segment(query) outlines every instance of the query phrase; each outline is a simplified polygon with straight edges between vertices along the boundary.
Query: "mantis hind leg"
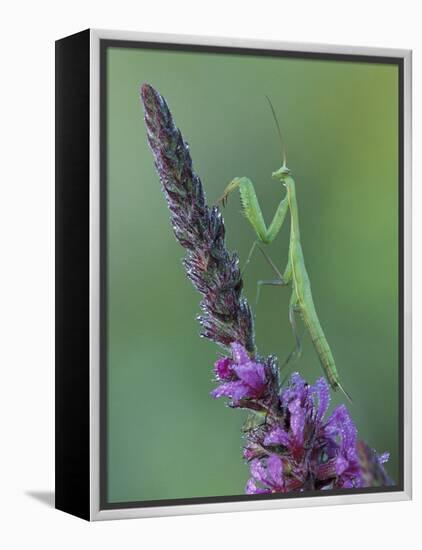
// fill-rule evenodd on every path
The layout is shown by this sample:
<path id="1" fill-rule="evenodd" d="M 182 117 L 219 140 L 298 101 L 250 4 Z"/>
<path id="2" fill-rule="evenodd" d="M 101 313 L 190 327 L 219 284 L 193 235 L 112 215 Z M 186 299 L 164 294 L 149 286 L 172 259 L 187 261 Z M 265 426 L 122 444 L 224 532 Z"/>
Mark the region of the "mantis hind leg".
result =
<path id="1" fill-rule="evenodd" d="M 282 370 L 289 365 L 293 363 L 300 358 L 302 352 L 302 348 L 301 341 L 303 334 L 299 336 L 298 328 L 296 322 L 295 314 L 300 313 L 300 308 L 294 291 L 291 297 L 289 308 L 289 320 L 295 340 L 295 346 L 285 360 L 281 367 Z"/>
<path id="2" fill-rule="evenodd" d="M 281 279 L 274 279 L 272 280 L 261 280 L 257 281 L 257 288 L 255 302 L 255 306 L 257 306 L 259 301 L 261 287 L 264 286 L 286 286 L 288 283 Z"/>
<path id="3" fill-rule="evenodd" d="M 297 298 L 293 291 L 290 302 L 289 309 L 289 320 L 295 339 L 296 346 L 294 352 L 295 355 L 299 358 L 302 352 L 301 342 L 301 338 L 298 333 L 296 321 L 295 316 L 296 313 L 300 313 L 300 307 L 298 303 Z"/>
<path id="4" fill-rule="evenodd" d="M 257 283 L 257 289 L 255 302 L 255 306 L 257 306 L 259 300 L 261 287 L 265 285 L 266 286 L 286 286 L 290 283 L 290 279 L 286 274 L 290 270 L 286 269 L 285 274 L 286 275 L 282 275 L 280 271 L 275 264 L 268 254 L 266 253 L 262 247 L 258 245 L 259 249 L 267 261 L 274 272 L 277 278 L 272 280 L 259 280 Z"/>

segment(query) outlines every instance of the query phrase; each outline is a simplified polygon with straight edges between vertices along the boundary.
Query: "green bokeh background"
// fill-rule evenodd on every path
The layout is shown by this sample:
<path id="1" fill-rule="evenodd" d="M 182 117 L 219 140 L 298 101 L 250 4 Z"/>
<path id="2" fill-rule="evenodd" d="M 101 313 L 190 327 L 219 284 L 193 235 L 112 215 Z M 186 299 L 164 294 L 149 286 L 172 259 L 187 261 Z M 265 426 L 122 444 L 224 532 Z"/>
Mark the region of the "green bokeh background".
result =
<path id="1" fill-rule="evenodd" d="M 388 472 L 398 479 L 398 112 L 398 69 L 395 65 L 122 48 L 107 49 L 108 328 L 108 500 L 112 502 L 230 495 L 242 494 L 249 473 L 241 458 L 241 429 L 245 412 L 230 409 L 208 395 L 213 387 L 212 366 L 219 352 L 216 346 L 200 338 L 197 321 L 199 296 L 185 276 L 181 263 L 183 252 L 172 234 L 168 212 L 147 144 L 138 90 L 141 82 L 149 82 L 166 97 L 175 118 L 191 148 L 195 169 L 202 179 L 209 203 L 215 202 L 230 179 L 245 175 L 253 180 L 268 224 L 284 192 L 269 175 L 281 165 L 280 150 L 265 94 L 272 98 L 287 142 L 288 162 L 296 181 L 303 247 L 317 311 L 335 356 L 341 379 L 355 401 L 349 408 L 362 438 L 379 451 L 391 451 Z M 276 353 L 283 360 L 294 345 L 287 314 L 290 290 L 264 287 L 257 311 L 256 334 L 260 354 Z M 243 262 L 253 241 L 253 232 L 241 214 L 238 196 L 233 194 L 225 213 L 228 249 L 237 250 Z M 322 374 L 309 338 L 305 334 L 303 356 L 295 367 L 311 383 Z M 265 261 L 257 254 L 246 272 L 245 293 L 253 302 L 256 279 L 273 277 Z M 268 252 L 281 268 L 286 260 L 289 228 L 287 223 Z M 342 396 L 335 394 L 331 406 L 342 402 Z"/>

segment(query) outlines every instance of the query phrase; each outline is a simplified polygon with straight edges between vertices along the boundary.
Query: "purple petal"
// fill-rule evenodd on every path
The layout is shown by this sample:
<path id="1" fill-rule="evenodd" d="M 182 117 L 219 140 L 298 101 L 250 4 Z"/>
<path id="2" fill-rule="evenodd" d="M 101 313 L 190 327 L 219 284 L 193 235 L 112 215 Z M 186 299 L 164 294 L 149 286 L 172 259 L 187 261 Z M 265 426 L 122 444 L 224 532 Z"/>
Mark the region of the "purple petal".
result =
<path id="1" fill-rule="evenodd" d="M 304 379 L 302 378 L 298 372 L 293 372 L 290 379 L 290 383 L 294 386 L 299 387 L 306 385 L 306 383 Z"/>
<path id="2" fill-rule="evenodd" d="M 340 437 L 341 439 L 340 447 L 343 455 L 348 458 L 349 461 L 353 460 L 357 460 L 356 447 L 357 430 L 345 406 L 340 404 L 332 413 L 324 428 L 325 436 Z"/>
<path id="3" fill-rule="evenodd" d="M 216 361 L 214 368 L 216 375 L 219 380 L 230 380 L 233 376 L 232 360 L 227 357 L 223 357 Z"/>
<path id="4" fill-rule="evenodd" d="M 256 480 L 261 483 L 266 484 L 268 483 L 267 476 L 265 468 L 260 459 L 254 459 L 250 464 L 250 471 L 252 475 L 255 479 Z"/>
<path id="5" fill-rule="evenodd" d="M 240 399 L 249 397 L 250 391 L 250 387 L 243 383 L 239 381 L 235 381 L 231 382 L 228 382 L 221 385 L 215 389 L 210 393 L 213 398 L 227 397 L 231 398 L 236 401 L 240 400 Z"/>
<path id="6" fill-rule="evenodd" d="M 282 392 L 280 396 L 280 403 L 282 407 L 287 407 L 288 404 L 290 400 L 294 399 L 296 395 L 295 391 L 291 388 L 287 388 L 282 391 Z"/>
<path id="7" fill-rule="evenodd" d="M 267 462 L 268 473 L 272 479 L 273 483 L 277 488 L 281 489 L 283 485 L 283 464 L 281 458 L 275 454 L 271 454 L 268 459 Z"/>
<path id="8" fill-rule="evenodd" d="M 307 392 L 307 384 L 298 373 L 293 373 L 291 376 L 289 386 L 281 393 L 280 400 L 282 406 L 287 407 L 292 400 L 298 400 L 303 403 L 306 398 Z"/>
<path id="9" fill-rule="evenodd" d="M 266 435 L 264 441 L 264 445 L 283 445 L 287 447 L 289 446 L 289 438 L 287 432 L 278 426 Z"/>
<path id="10" fill-rule="evenodd" d="M 350 479 L 348 479 L 344 481 L 342 485 L 343 488 L 352 488 L 356 487 L 356 484 Z"/>
<path id="11" fill-rule="evenodd" d="M 342 426 L 345 421 L 347 414 L 347 410 L 344 405 L 340 405 L 334 409 L 325 425 L 324 430 L 327 435 L 334 435 L 334 436 L 339 434 Z"/>
<path id="12" fill-rule="evenodd" d="M 335 463 L 335 467 L 336 475 L 339 476 L 344 473 L 347 469 L 349 465 L 349 463 L 344 457 L 340 456 L 336 459 Z"/>
<path id="13" fill-rule="evenodd" d="M 231 348 L 233 357 L 233 361 L 239 365 L 249 362 L 250 360 L 249 356 L 245 348 L 240 344 L 236 342 L 231 343 Z"/>
<path id="14" fill-rule="evenodd" d="M 356 450 L 357 430 L 346 408 L 341 434 L 342 438 L 342 447 L 347 457 L 356 457 Z"/>
<path id="15" fill-rule="evenodd" d="M 298 397 L 294 398 L 296 399 L 291 400 L 289 404 L 288 405 L 288 409 L 292 415 L 295 414 L 296 414 L 300 411 L 302 407 L 300 398 Z"/>
<path id="16" fill-rule="evenodd" d="M 315 384 L 315 385 L 311 387 L 311 391 L 313 395 L 316 395 L 317 399 L 317 412 L 316 416 L 318 421 L 321 422 L 328 408 L 330 401 L 330 393 L 328 385 L 324 378 L 320 378 Z"/>
<path id="17" fill-rule="evenodd" d="M 252 388 L 258 392 L 260 392 L 264 389 L 266 381 L 265 372 L 264 366 L 258 363 L 250 362 L 246 363 L 248 364 L 240 365 L 234 365 L 234 370 L 239 378 L 248 385 Z"/>
<path id="18" fill-rule="evenodd" d="M 289 410 L 291 414 L 290 422 L 290 426 L 293 434 L 297 442 L 303 443 L 303 436 L 305 424 L 305 409 L 301 405 L 300 399 L 296 399 L 289 404 Z"/>
<path id="19" fill-rule="evenodd" d="M 247 483 L 245 489 L 245 493 L 248 494 L 265 494 L 270 492 L 270 490 L 268 489 L 262 489 L 258 487 L 253 479 L 254 478 L 250 478 Z"/>

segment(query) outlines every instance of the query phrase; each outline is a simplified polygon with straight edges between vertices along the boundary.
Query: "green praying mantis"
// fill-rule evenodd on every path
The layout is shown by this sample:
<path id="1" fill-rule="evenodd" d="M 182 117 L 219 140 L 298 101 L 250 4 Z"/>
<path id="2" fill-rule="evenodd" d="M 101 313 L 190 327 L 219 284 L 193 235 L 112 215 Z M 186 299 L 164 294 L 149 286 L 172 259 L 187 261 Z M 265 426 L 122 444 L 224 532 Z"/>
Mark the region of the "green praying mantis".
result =
<path id="1" fill-rule="evenodd" d="M 239 188 L 243 212 L 256 234 L 257 238 L 254 242 L 247 258 L 244 269 L 249 262 L 257 244 L 277 276 L 277 279 L 258 281 L 256 304 L 259 298 L 261 285 L 282 286 L 292 285 L 292 291 L 289 307 L 289 320 L 295 335 L 296 343 L 296 355 L 300 355 L 300 339 L 297 334 L 294 315 L 299 314 L 310 336 L 324 372 L 331 386 L 335 390 L 340 389 L 351 402 L 351 398 L 341 384 L 333 355 L 319 320 L 314 304 L 309 276 L 305 264 L 300 236 L 299 219 L 295 182 L 287 165 L 286 158 L 286 153 L 278 120 L 271 100 L 267 97 L 276 126 L 282 149 L 283 164 L 279 169 L 272 173 L 272 177 L 284 187 L 286 191 L 284 198 L 280 201 L 271 223 L 267 228 L 253 184 L 247 177 L 236 177 L 228 185 L 219 201 L 224 206 L 230 193 Z M 281 229 L 288 210 L 291 218 L 289 249 L 287 265 L 283 273 L 279 271 L 274 263 L 259 245 L 261 243 L 266 245 L 272 243 Z"/>

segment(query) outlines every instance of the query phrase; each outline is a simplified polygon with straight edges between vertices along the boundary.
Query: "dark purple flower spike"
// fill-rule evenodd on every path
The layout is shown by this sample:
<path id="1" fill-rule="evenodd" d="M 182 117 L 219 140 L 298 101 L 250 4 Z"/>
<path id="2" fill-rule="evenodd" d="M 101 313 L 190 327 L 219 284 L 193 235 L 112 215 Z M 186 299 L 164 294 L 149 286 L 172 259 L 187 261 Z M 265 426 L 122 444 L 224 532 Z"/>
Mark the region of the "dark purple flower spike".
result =
<path id="1" fill-rule="evenodd" d="M 188 145 L 184 140 L 180 131 L 175 125 L 172 116 L 165 100 L 151 85 L 143 84 L 141 88 L 141 99 L 143 104 L 149 144 L 154 157 L 156 169 L 158 173 L 171 215 L 171 221 L 176 238 L 186 251 L 184 263 L 188 277 L 202 296 L 201 306 L 202 314 L 199 318 L 203 336 L 227 348 L 233 342 L 239 342 L 252 354 L 255 349 L 252 315 L 246 299 L 242 295 L 242 282 L 237 255 L 229 253 L 225 246 L 225 230 L 223 218 L 217 206 L 210 209 L 206 204 L 203 187 L 200 179 L 194 172 Z"/>

